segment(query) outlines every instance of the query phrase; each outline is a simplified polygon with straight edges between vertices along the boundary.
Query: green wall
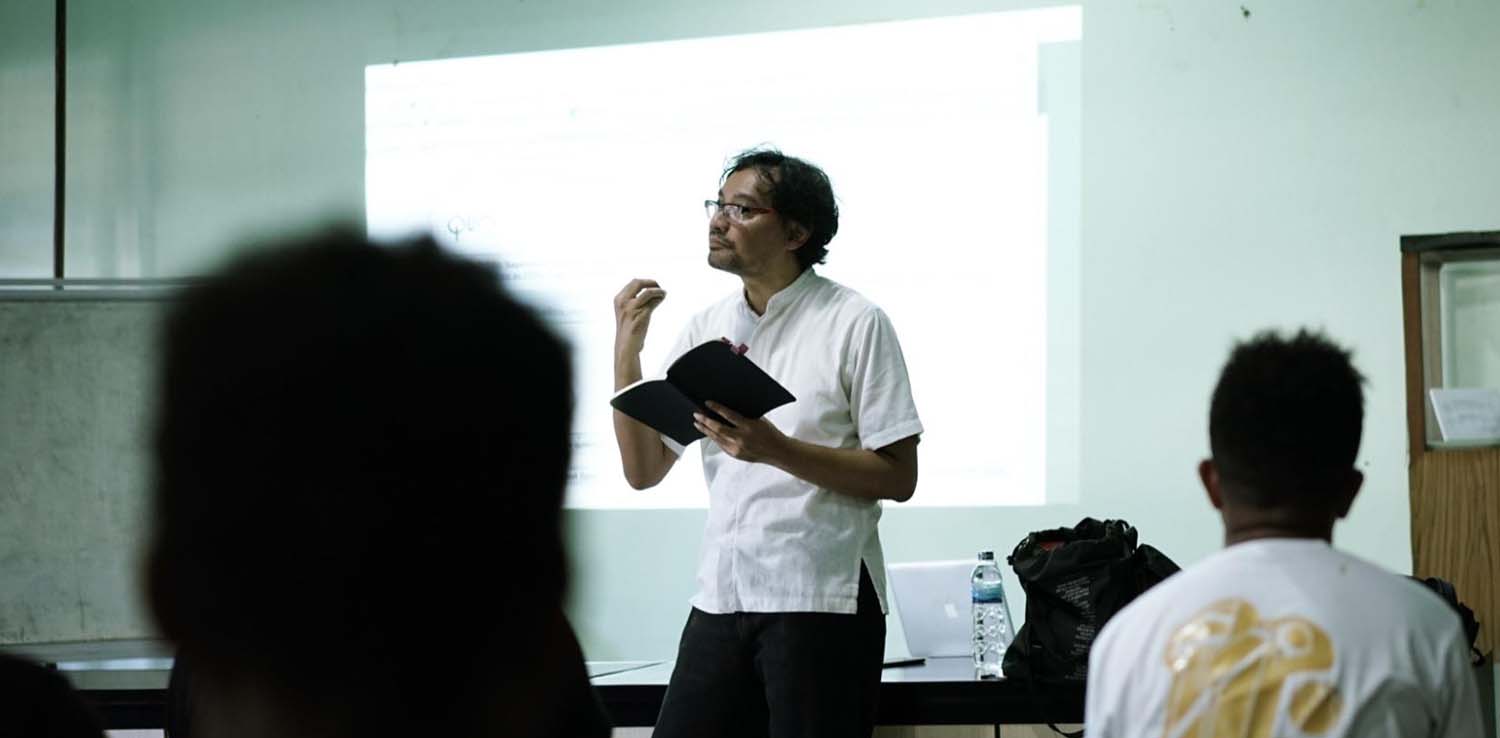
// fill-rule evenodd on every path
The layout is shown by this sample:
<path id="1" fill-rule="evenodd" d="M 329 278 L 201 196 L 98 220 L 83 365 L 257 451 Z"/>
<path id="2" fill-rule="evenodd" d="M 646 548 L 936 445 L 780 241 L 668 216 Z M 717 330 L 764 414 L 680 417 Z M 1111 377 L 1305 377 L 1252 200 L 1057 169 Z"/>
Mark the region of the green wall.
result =
<path id="1" fill-rule="evenodd" d="M 1337 532 L 1337 544 L 1399 571 L 1410 569 L 1397 242 L 1401 234 L 1500 228 L 1500 135 L 1499 66 L 1500 5 L 1478 2 L 1371 3 L 1276 0 L 1237 2 L 1084 2 L 1080 307 L 1080 499 L 1063 507 L 965 510 L 889 508 L 882 529 L 891 561 L 969 556 L 982 547 L 1007 550 L 1028 530 L 1075 522 L 1082 515 L 1127 517 L 1150 542 L 1187 565 L 1218 546 L 1217 522 L 1195 485 L 1193 465 L 1205 452 L 1207 395 L 1230 342 L 1265 326 L 1317 325 L 1351 345 L 1370 380 L 1365 444 L 1359 462 L 1369 482 L 1350 519 Z M 311 218 L 361 217 L 363 202 L 363 66 L 374 63 L 1030 7 L 1019 3 L 971 0 L 719 3 L 658 0 L 273 2 L 74 0 L 71 19 L 68 221 L 71 276 L 172 275 L 218 260 L 223 245 L 244 234 L 299 227 Z M 703 513 L 574 511 L 567 520 L 577 577 L 570 608 L 592 658 L 668 657 L 686 612 Z M 7 3 L 3 37 L 33 40 L 0 48 L 0 266 L 14 274 L 35 267 L 50 235 L 50 178 L 34 148 L 50 146 L 50 48 L 24 29 L 50 37 L 50 19 Z M 81 627 L 44 621 L 36 632 L 89 639 L 145 633 L 138 611 L 102 609 Z M 140 460 L 59 456 L 47 459 L 107 486 L 141 478 Z M 32 498 L 59 490 L 5 489 L 11 511 L 33 510 Z M 983 331 L 983 320 L 954 326 L 955 338 Z M 129 586 L 118 582 L 90 597 L 124 597 Z M 2 436 L 33 432 L 7 418 Z M 80 529 L 80 547 L 97 545 Z"/>

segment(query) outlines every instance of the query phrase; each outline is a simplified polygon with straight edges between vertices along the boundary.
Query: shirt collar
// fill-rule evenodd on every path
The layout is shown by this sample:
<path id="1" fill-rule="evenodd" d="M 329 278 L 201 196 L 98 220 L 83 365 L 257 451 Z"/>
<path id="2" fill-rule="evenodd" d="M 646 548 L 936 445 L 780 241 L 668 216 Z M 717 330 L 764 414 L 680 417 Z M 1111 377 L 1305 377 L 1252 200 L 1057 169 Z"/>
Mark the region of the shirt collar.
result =
<path id="1" fill-rule="evenodd" d="M 766 317 L 792 303 L 801 295 L 810 290 L 817 278 L 813 268 L 809 266 L 792 282 L 781 290 L 772 295 L 768 300 L 764 315 L 758 317 Z M 741 299 L 741 309 L 754 315 L 754 311 L 750 307 L 747 299 Z"/>

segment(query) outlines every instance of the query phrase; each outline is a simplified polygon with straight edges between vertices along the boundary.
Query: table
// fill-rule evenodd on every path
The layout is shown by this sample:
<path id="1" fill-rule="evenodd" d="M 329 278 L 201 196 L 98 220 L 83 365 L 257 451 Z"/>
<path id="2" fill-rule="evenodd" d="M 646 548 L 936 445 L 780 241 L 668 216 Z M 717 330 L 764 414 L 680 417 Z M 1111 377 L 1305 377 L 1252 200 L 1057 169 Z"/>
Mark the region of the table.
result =
<path id="1" fill-rule="evenodd" d="M 976 681 L 969 658 L 935 658 L 918 665 L 884 669 L 876 723 L 883 725 L 965 725 L 1082 722 L 1084 686 L 1049 686 L 1031 691 L 1024 684 L 1009 680 Z M 115 641 L 7 646 L 0 649 L 55 665 L 97 710 L 108 729 L 157 729 L 165 725 L 167 680 L 172 664 L 170 643 L 150 640 Z M 612 719 L 619 728 L 654 725 L 672 671 L 672 661 L 635 660 L 631 661 L 592 661 L 587 664 L 590 677 Z"/>
<path id="2" fill-rule="evenodd" d="M 976 680 L 969 657 L 928 659 L 921 665 L 887 668 L 883 672 L 876 723 L 882 725 L 976 725 L 1058 723 L 1081 723 L 1083 718 L 1083 685 L 1038 687 L 1035 696 L 1021 683 L 1010 680 Z M 654 724 L 672 670 L 672 661 L 592 680 L 617 727 L 648 726 Z"/>

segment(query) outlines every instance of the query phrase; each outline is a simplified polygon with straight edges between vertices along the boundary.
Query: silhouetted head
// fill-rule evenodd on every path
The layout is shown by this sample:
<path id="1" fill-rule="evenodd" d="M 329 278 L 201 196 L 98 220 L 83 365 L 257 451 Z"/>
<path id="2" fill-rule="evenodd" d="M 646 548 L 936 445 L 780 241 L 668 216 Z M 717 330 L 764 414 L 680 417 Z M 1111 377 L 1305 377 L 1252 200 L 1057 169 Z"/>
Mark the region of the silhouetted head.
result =
<path id="1" fill-rule="evenodd" d="M 195 672 L 216 680 L 259 680 L 310 704 L 363 704 L 358 718 L 370 732 L 393 732 L 413 717 L 486 693 L 485 674 L 528 659 L 526 634 L 557 614 L 566 583 L 559 515 L 569 459 L 572 401 L 568 353 L 561 341 L 502 289 L 494 270 L 444 253 L 429 239 L 379 247 L 354 231 L 257 249 L 181 295 L 166 319 L 155 450 L 155 515 L 148 584 L 151 605 L 164 632 L 193 656 Z"/>
<path id="2" fill-rule="evenodd" d="M 0 736 L 32 738 L 104 738 L 105 734 L 95 713 L 56 669 L 44 666 L 16 656 L 0 653 Z"/>

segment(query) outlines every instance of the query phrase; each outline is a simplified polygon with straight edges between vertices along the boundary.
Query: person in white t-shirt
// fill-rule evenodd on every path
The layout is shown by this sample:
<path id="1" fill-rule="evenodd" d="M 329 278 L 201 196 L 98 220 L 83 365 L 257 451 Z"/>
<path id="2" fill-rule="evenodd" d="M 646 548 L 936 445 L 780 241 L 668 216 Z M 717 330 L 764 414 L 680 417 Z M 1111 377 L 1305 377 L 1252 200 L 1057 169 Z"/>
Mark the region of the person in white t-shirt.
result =
<path id="1" fill-rule="evenodd" d="M 1345 351 L 1318 334 L 1301 331 L 1288 339 L 1269 331 L 1235 347 L 1214 390 L 1209 419 L 1212 457 L 1199 465 L 1201 481 L 1225 525 L 1225 548 L 1151 589 L 1108 622 L 1091 649 L 1086 704 L 1086 735 L 1090 738 L 1200 738 L 1480 736 L 1483 725 L 1465 637 L 1454 609 L 1419 584 L 1331 547 L 1333 523 L 1346 516 L 1364 479 L 1355 466 L 1363 419 L 1363 380 Z"/>
<path id="2" fill-rule="evenodd" d="M 826 173 L 804 161 L 764 148 L 739 154 L 724 171 L 717 199 L 708 201 L 708 264 L 741 277 L 743 289 L 697 314 L 682 331 L 666 363 L 702 342 L 726 339 L 798 398 L 754 421 L 712 402 L 707 405 L 728 423 L 695 413 L 696 426 L 707 435 L 701 452 L 710 502 L 695 595 L 654 735 L 658 738 L 682 736 L 868 736 L 872 733 L 885 637 L 884 563 L 877 529 L 881 499 L 905 501 L 915 492 L 920 425 L 897 337 L 884 312 L 858 294 L 815 273 L 838 226 L 838 212 Z M 666 294 L 654 280 L 633 280 L 616 296 L 615 389 L 641 380 L 640 353 L 652 312 Z M 642 490 L 662 481 L 684 448 L 616 410 L 614 426 L 627 482 Z"/>

